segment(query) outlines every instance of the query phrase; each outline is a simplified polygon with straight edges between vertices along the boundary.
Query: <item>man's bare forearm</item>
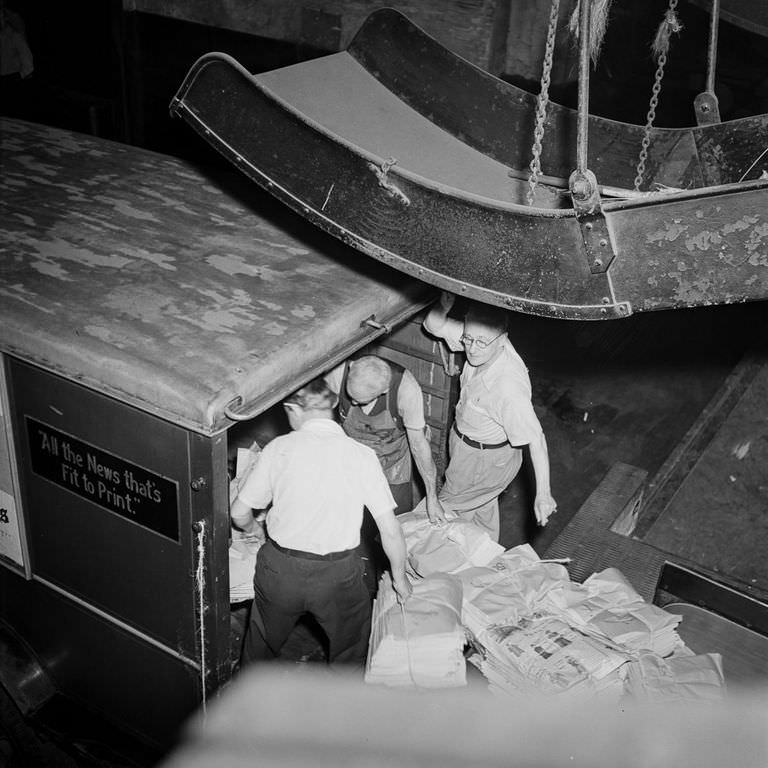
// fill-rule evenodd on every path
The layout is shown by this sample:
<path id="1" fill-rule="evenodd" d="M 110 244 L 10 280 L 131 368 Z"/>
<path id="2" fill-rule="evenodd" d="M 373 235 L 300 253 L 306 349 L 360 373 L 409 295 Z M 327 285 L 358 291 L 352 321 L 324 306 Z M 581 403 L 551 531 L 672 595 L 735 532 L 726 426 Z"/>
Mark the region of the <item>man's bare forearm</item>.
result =
<path id="1" fill-rule="evenodd" d="M 432 454 L 431 447 L 423 430 L 409 429 L 406 430 L 409 444 L 418 472 L 424 484 L 425 490 L 428 497 L 434 497 L 437 493 L 437 469 Z"/>
<path id="2" fill-rule="evenodd" d="M 237 497 L 232 504 L 230 510 L 230 516 L 233 523 L 237 528 L 246 532 L 250 533 L 255 525 L 252 508 Z"/>
<path id="3" fill-rule="evenodd" d="M 530 454 L 536 481 L 536 490 L 537 494 L 550 495 L 550 467 L 547 444 L 545 436 L 542 431 L 537 439 L 533 440 L 529 445 Z"/>
<path id="4" fill-rule="evenodd" d="M 406 545 L 402 529 L 393 512 L 383 516 L 374 518 L 380 533 L 382 547 L 390 563 L 390 570 L 393 581 L 397 586 L 407 581 L 405 573 L 406 559 Z"/>
<path id="5" fill-rule="evenodd" d="M 449 292 L 443 291 L 438 301 L 433 306 L 423 322 L 423 326 L 427 332 L 435 336 L 443 337 L 446 323 L 450 311 L 455 300 L 455 296 Z"/>
<path id="6" fill-rule="evenodd" d="M 539 438 L 531 442 L 529 446 L 537 487 L 534 502 L 534 512 L 538 523 L 543 526 L 547 524 L 549 518 L 557 509 L 557 504 L 551 493 L 550 484 L 550 467 L 546 440 L 542 432 Z"/>

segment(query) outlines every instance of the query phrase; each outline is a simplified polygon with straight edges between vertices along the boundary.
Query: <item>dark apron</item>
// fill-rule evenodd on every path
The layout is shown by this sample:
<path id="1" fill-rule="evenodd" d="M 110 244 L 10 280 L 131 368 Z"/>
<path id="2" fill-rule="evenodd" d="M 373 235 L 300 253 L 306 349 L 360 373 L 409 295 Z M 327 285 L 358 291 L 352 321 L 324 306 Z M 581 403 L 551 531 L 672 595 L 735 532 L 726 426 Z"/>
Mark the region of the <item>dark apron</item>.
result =
<path id="1" fill-rule="evenodd" d="M 405 428 L 397 410 L 397 394 L 404 371 L 402 366 L 388 362 L 393 374 L 389 390 L 377 399 L 371 412 L 367 415 L 358 405 L 353 405 L 346 391 L 348 372 L 348 363 L 345 369 L 339 395 L 339 413 L 342 426 L 347 435 L 373 449 L 379 460 L 390 487 L 411 483 L 411 456 Z"/>
<path id="2" fill-rule="evenodd" d="M 352 404 L 346 389 L 349 366 L 345 367 L 339 395 L 339 414 L 342 427 L 347 435 L 372 449 L 378 457 L 396 504 L 395 514 L 410 511 L 413 506 L 411 478 L 411 455 L 405 428 L 397 410 L 397 394 L 404 370 L 402 366 L 387 361 L 393 373 L 389 391 L 377 399 L 370 414 L 365 414 L 359 406 Z M 358 551 L 363 561 L 365 581 L 371 595 L 375 595 L 380 575 L 387 567 L 387 560 L 379 541 L 378 530 L 374 520 L 366 508 L 361 531 L 361 543 Z"/>

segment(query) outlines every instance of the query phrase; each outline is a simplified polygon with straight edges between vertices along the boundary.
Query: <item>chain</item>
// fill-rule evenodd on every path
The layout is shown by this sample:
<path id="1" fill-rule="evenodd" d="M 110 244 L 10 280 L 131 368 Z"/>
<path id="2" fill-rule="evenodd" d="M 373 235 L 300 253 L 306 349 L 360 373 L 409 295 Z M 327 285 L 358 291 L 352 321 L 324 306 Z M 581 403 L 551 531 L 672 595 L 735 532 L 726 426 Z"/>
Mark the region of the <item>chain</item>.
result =
<path id="1" fill-rule="evenodd" d="M 666 54 L 661 54 L 658 59 L 658 64 L 655 76 L 655 80 L 652 91 L 642 143 L 634 181 L 634 190 L 639 191 L 643 180 L 650 143 L 650 136 L 655 117 L 666 61 Z"/>
<path id="2" fill-rule="evenodd" d="M 644 131 L 634 182 L 634 191 L 639 191 L 645 173 L 649 147 L 651 130 L 654 123 L 664 75 L 664 70 L 667 60 L 666 52 L 660 51 L 657 60 L 657 66 Z M 679 0 L 670 0 L 666 16 L 667 20 L 671 19 Z M 668 21 L 672 29 L 676 28 Z"/>
<path id="3" fill-rule="evenodd" d="M 532 206 L 534 202 L 535 191 L 541 171 L 541 162 L 542 142 L 544 134 L 544 125 L 549 97 L 549 88 L 550 84 L 560 0 L 552 0 L 546 44 L 540 92 L 537 99 L 536 118 L 532 151 L 532 159 L 530 165 L 529 188 L 527 195 L 527 203 Z"/>

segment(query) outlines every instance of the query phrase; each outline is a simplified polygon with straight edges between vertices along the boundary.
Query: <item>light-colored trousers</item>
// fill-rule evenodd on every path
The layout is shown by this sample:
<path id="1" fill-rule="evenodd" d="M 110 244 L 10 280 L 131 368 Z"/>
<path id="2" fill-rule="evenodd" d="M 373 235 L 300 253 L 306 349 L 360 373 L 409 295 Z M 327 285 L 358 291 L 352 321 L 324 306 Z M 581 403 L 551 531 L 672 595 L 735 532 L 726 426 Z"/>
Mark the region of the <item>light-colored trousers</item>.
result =
<path id="1" fill-rule="evenodd" d="M 508 445 L 493 449 L 480 449 L 471 447 L 462 441 L 455 432 L 451 429 L 449 447 L 450 457 L 445 476 L 445 483 L 439 495 L 440 499 L 447 508 L 459 514 L 462 518 L 471 520 L 488 532 L 492 539 L 498 542 L 500 528 L 498 498 L 516 476 L 522 464 L 522 450 Z"/>

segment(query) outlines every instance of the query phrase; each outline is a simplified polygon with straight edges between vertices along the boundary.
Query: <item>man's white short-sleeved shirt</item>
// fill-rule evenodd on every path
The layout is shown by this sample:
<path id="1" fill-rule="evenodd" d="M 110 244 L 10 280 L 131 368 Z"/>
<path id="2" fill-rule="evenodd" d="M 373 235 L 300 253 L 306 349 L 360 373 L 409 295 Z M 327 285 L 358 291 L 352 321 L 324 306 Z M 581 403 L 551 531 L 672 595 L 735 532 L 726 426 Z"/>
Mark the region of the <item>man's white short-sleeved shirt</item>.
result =
<path id="1" fill-rule="evenodd" d="M 481 370 L 465 362 L 461 375 L 460 397 L 455 410 L 457 427 L 465 435 L 480 442 L 492 444 L 507 440 L 514 446 L 529 444 L 541 434 L 542 430 L 531 401 L 531 385 L 527 367 L 508 339 L 504 338 L 501 352 L 488 368 Z M 449 348 L 455 351 L 464 350 L 460 338 L 463 333 L 463 323 L 448 318 L 442 332 Z"/>
<path id="2" fill-rule="evenodd" d="M 253 509 L 264 509 L 272 502 L 266 520 L 269 536 L 283 547 L 321 554 L 358 547 L 364 506 L 368 508 L 374 518 L 392 512 L 396 506 L 377 457 L 373 450 L 348 437 L 337 423 L 329 419 L 309 419 L 297 430 L 274 439 L 262 450 L 254 467 L 238 494 L 238 498 Z"/>

